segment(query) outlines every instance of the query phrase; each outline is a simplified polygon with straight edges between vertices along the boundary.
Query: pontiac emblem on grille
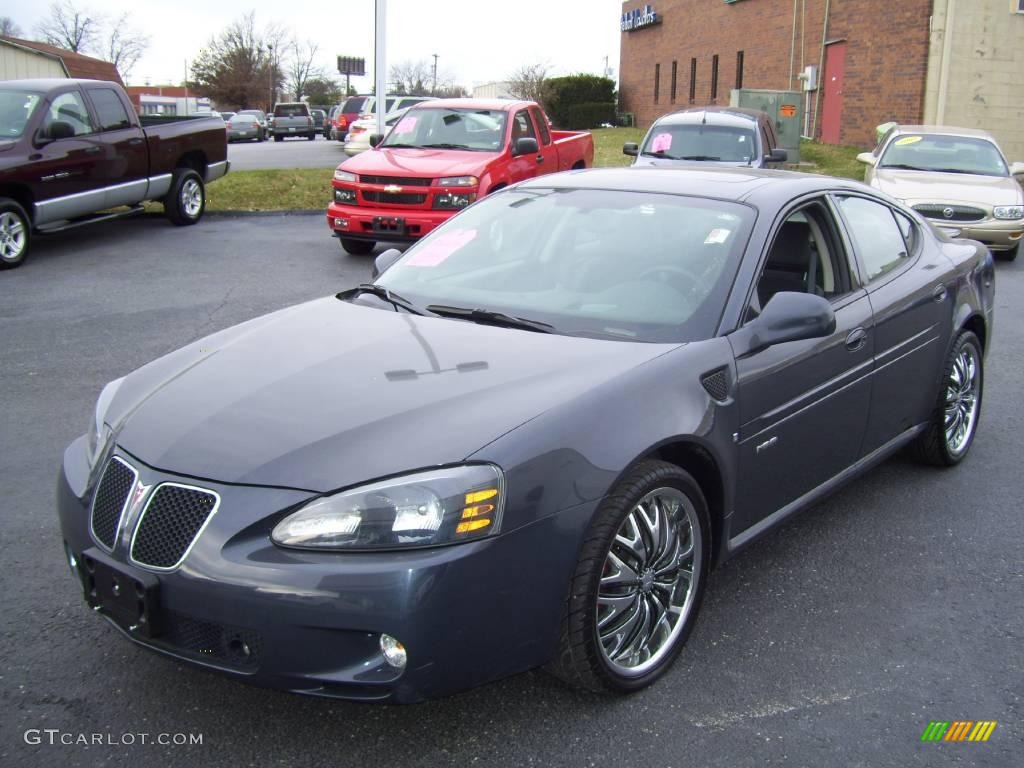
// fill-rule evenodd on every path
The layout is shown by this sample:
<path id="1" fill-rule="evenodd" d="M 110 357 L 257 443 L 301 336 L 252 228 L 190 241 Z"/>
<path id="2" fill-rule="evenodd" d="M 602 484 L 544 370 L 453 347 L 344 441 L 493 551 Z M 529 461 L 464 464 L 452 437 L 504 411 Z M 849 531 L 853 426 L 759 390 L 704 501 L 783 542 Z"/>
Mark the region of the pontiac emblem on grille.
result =
<path id="1" fill-rule="evenodd" d="M 145 485 L 140 483 L 136 486 L 129 505 L 129 509 L 133 510 L 136 509 L 141 502 L 152 485 Z"/>
<path id="2" fill-rule="evenodd" d="M 401 193 L 403 188 L 397 185 L 388 185 L 383 187 L 383 192 L 391 194 L 396 194 Z"/>
<path id="3" fill-rule="evenodd" d="M 954 214 L 954 210 L 950 207 L 945 207 L 942 212 L 943 216 L 948 219 L 952 218 Z"/>

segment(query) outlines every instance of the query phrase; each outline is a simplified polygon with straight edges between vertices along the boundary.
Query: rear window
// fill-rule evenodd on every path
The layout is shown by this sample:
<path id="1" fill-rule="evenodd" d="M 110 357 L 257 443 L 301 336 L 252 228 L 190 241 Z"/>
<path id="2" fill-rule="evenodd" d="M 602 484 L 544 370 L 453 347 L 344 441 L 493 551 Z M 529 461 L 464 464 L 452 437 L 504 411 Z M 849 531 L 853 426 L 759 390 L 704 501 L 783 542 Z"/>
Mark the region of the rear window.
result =
<path id="1" fill-rule="evenodd" d="M 254 116 L 250 115 L 236 115 L 229 120 L 233 124 L 253 124 L 258 123 L 258 119 Z"/>
<path id="2" fill-rule="evenodd" d="M 343 103 L 341 110 L 343 113 L 348 114 L 357 113 L 361 111 L 368 98 L 369 97 L 351 97 Z"/>
<path id="3" fill-rule="evenodd" d="M 287 104 L 277 105 L 274 110 L 274 117 L 302 117 L 309 116 L 309 112 L 308 105 L 302 103 L 300 104 Z"/>

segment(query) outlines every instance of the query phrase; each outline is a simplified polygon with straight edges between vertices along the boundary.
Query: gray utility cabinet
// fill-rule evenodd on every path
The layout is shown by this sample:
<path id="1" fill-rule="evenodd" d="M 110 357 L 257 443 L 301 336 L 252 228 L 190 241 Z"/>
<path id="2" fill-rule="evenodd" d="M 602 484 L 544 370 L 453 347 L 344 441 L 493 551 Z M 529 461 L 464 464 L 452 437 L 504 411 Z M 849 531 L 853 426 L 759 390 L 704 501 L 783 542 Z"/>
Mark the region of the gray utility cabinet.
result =
<path id="1" fill-rule="evenodd" d="M 767 113 L 773 119 L 781 146 L 789 152 L 789 163 L 796 164 L 800 159 L 800 140 L 804 117 L 804 94 L 799 91 L 785 91 L 758 89 L 732 89 L 730 97 L 730 106 L 761 110 Z"/>

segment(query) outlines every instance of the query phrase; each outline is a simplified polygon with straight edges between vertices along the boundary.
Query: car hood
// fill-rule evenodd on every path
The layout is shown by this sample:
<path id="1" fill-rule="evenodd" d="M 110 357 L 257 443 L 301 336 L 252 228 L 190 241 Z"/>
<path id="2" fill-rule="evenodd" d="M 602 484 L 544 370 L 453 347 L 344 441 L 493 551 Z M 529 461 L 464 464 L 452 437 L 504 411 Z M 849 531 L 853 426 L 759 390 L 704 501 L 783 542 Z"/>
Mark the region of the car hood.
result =
<path id="1" fill-rule="evenodd" d="M 909 204 L 929 202 L 944 202 L 960 204 L 993 206 L 1020 204 L 1024 196 L 1020 186 L 1013 177 L 1004 177 L 877 168 L 874 178 L 875 184 L 880 190 L 893 197 L 905 200 Z"/>
<path id="2" fill-rule="evenodd" d="M 366 152 L 341 164 L 339 168 L 352 173 L 385 176 L 399 176 L 428 178 L 470 175 L 481 176 L 497 153 L 487 152 L 432 149 L 401 149 L 378 148 L 371 152 Z"/>
<path id="3" fill-rule="evenodd" d="M 120 447 L 142 461 L 163 471 L 221 482 L 277 486 L 323 492 L 419 468 L 458 462 L 539 414 L 678 346 L 586 339 L 480 325 L 461 320 L 426 317 L 349 304 L 331 297 L 280 311 L 195 342 L 128 375 L 105 414 Z"/>

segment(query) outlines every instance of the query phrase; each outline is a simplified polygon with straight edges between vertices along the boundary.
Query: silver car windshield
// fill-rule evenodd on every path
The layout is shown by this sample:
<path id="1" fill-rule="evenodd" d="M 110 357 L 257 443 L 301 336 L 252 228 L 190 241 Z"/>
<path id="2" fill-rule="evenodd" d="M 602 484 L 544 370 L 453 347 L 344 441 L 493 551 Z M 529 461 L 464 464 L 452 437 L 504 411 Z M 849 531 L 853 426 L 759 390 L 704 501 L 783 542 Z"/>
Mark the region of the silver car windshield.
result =
<path id="1" fill-rule="evenodd" d="M 1001 153 L 991 142 L 985 139 L 937 134 L 900 135 L 889 143 L 880 160 L 879 167 L 897 169 L 999 176 L 1004 177 L 1010 174 Z"/>
<path id="2" fill-rule="evenodd" d="M 424 309 L 432 305 L 490 310 L 547 324 L 557 333 L 634 341 L 673 342 L 706 339 L 714 334 L 755 214 L 752 209 L 737 203 L 665 194 L 579 189 L 530 189 L 511 189 L 482 199 L 414 246 L 376 282 Z"/>
<path id="3" fill-rule="evenodd" d="M 40 94 L 16 90 L 0 90 L 0 139 L 14 139 L 22 136 L 25 128 L 41 99 Z"/>
<path id="4" fill-rule="evenodd" d="M 642 148 L 643 155 L 666 159 L 681 160 L 734 162 L 752 162 L 756 151 L 754 132 L 747 128 L 718 125 L 688 124 L 684 125 L 656 125 L 649 133 Z"/>

